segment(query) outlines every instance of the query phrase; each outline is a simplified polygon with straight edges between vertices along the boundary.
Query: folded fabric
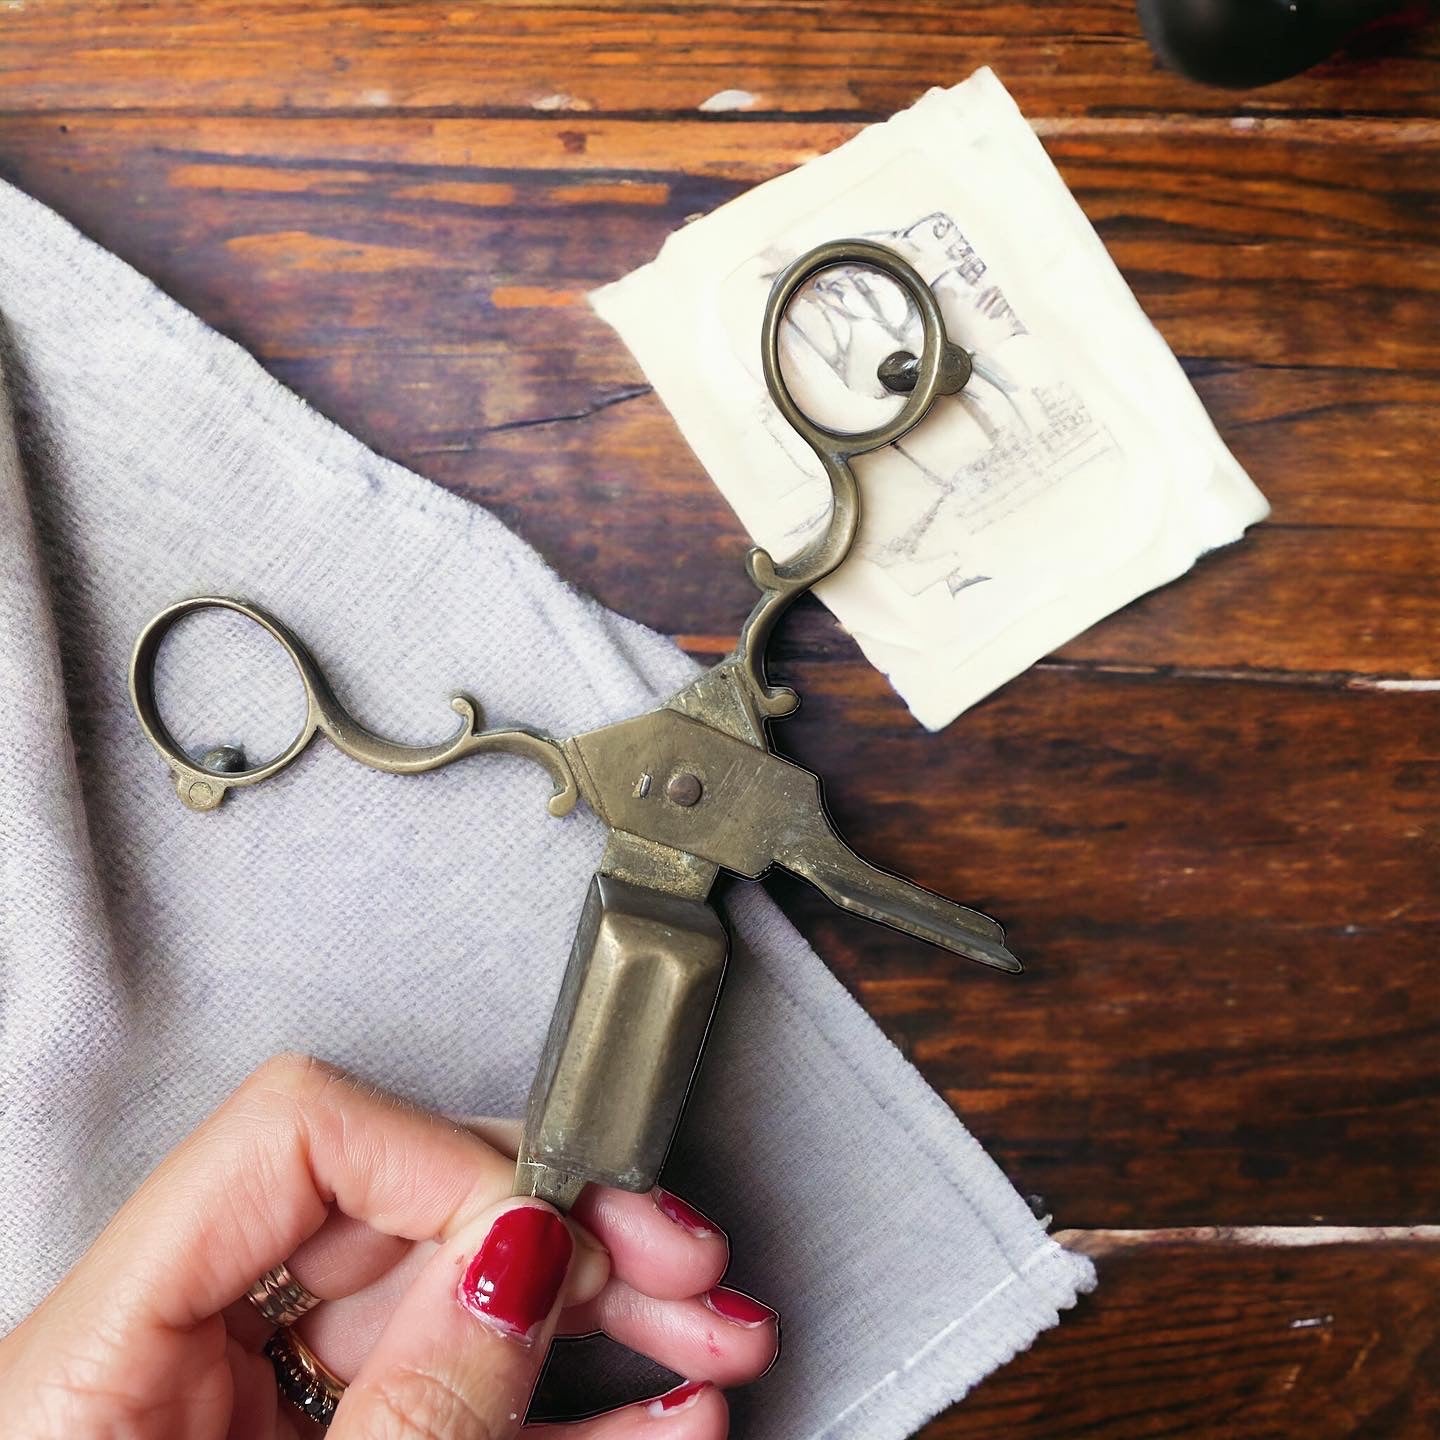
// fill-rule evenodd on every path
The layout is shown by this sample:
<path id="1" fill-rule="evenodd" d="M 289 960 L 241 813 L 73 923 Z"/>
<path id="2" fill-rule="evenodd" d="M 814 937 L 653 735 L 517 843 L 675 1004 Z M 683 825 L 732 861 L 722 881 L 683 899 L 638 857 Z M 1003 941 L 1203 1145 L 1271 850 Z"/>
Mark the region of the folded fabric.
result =
<path id="1" fill-rule="evenodd" d="M 451 732 L 450 693 L 475 693 L 492 723 L 525 722 L 564 735 L 638 712 L 695 671 L 674 645 L 576 595 L 492 516 L 370 452 L 274 382 L 248 357 L 27 196 L 0 186 L 0 356 L 9 402 L 0 406 L 0 1215 L 0 1330 L 14 1325 L 62 1274 L 144 1173 L 264 1056 L 287 1047 L 314 1052 L 427 1105 L 457 1113 L 519 1113 L 603 833 L 594 816 L 549 817 L 547 777 L 519 760 L 483 756 L 420 778 L 377 774 L 319 743 L 282 775 L 204 815 L 185 810 L 136 724 L 125 689 L 129 650 L 140 627 L 161 605 L 198 592 L 238 593 L 275 611 L 308 642 L 351 710 L 380 732 L 418 744 Z M 785 1325 L 781 1363 L 735 1402 L 736 1434 L 754 1440 L 903 1436 L 1025 1345 L 1092 1281 L 1090 1263 L 1050 1241 L 1002 1174 L 756 886 L 735 888 L 729 914 L 738 941 L 719 1020 L 666 1180 L 731 1230 L 734 1280 L 779 1306 Z M 253 760 L 278 750 L 298 727 L 298 691 L 287 664 L 247 622 L 197 616 L 163 653 L 160 702 L 178 740 L 197 751 L 240 740 Z"/>

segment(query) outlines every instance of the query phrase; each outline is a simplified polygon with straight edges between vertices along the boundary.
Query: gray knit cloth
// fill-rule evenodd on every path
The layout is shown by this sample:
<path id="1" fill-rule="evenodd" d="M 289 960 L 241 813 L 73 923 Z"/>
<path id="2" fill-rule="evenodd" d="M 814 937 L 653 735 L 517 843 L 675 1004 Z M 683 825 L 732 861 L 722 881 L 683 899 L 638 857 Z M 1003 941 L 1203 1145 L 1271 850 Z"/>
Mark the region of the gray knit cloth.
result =
<path id="1" fill-rule="evenodd" d="M 272 609 L 306 640 L 352 711 L 381 734 L 426 743 L 452 731 L 451 692 L 478 696 L 491 724 L 526 722 L 563 736 L 643 710 L 695 672 L 674 645 L 576 594 L 489 514 L 370 452 L 267 377 L 251 359 L 27 196 L 0 185 L 0 736 L 0 1330 L 10 1328 L 51 1287 L 143 1174 L 266 1054 L 289 1047 L 314 1052 L 430 1106 L 457 1113 L 519 1113 L 603 831 L 590 813 L 550 818 L 546 775 L 522 761 L 483 756 L 419 778 L 374 773 L 320 741 L 291 769 L 205 815 L 185 811 L 137 726 L 125 691 L 128 653 L 140 626 L 165 603 L 200 592 L 238 593 Z M 731 1231 L 732 1280 L 780 1308 L 783 1357 L 764 1381 L 735 1395 L 735 1434 L 748 1440 L 889 1440 L 906 1435 L 1033 1339 L 1093 1281 L 1090 1265 L 1049 1240 L 1003 1175 L 756 886 L 742 886 L 728 908 L 737 943 L 719 1020 L 666 1180 Z M 196 750 L 240 738 L 252 760 L 277 751 L 298 726 L 298 691 L 286 661 L 244 621 L 190 621 L 165 650 L 160 698 L 180 742 Z"/>

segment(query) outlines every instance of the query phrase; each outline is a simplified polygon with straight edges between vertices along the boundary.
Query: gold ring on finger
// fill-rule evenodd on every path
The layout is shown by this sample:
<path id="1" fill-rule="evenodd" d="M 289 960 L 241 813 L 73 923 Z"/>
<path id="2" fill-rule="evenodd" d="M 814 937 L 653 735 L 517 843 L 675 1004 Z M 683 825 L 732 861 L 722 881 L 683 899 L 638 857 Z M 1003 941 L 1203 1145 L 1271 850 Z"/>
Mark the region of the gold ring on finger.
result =
<path id="1" fill-rule="evenodd" d="M 310 1419 L 325 1427 L 331 1423 L 346 1386 L 291 1329 L 283 1328 L 277 1330 L 263 1349 L 274 1367 L 277 1386 L 282 1396 Z"/>
<path id="2" fill-rule="evenodd" d="M 246 1297 L 264 1319 L 279 1327 L 289 1326 L 320 1303 L 319 1299 L 304 1287 L 282 1262 L 258 1278 L 247 1290 Z"/>

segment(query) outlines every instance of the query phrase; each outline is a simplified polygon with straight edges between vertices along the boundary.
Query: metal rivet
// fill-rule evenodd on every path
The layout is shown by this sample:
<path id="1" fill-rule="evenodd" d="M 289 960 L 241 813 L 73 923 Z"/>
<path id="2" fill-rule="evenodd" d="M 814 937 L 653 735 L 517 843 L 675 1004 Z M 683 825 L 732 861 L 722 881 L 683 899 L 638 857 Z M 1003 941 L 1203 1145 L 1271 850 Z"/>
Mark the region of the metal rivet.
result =
<path id="1" fill-rule="evenodd" d="M 703 791 L 701 780 L 694 774 L 689 772 L 679 772 L 670 778 L 666 787 L 667 798 L 674 804 L 684 807 L 694 806 L 700 799 Z"/>
<path id="2" fill-rule="evenodd" d="M 886 357 L 877 368 L 877 376 L 886 389 L 894 393 L 912 394 L 920 378 L 920 359 L 910 351 L 899 350 Z M 965 388 L 971 376 L 973 364 L 970 354 L 961 347 L 951 342 L 947 342 L 941 356 L 938 394 L 955 395 Z"/>

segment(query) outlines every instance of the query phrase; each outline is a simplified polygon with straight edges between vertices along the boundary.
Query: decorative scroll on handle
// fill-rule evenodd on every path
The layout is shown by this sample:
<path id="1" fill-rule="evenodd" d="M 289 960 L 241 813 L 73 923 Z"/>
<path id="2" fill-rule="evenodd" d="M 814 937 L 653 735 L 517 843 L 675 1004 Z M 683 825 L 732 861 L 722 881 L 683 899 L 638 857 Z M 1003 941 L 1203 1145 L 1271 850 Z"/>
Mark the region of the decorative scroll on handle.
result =
<path id="1" fill-rule="evenodd" d="M 305 646 L 285 625 L 254 604 L 229 597 L 204 595 L 179 602 L 156 614 L 139 636 L 132 655 L 129 679 L 131 698 L 145 736 L 170 766 L 181 801 L 200 812 L 217 808 L 230 788 L 255 784 L 280 772 L 297 758 L 318 731 L 350 757 L 378 770 L 402 774 L 432 770 L 474 753 L 507 753 L 535 761 L 548 771 L 556 788 L 547 805 L 552 815 L 563 816 L 575 806 L 579 793 L 574 775 L 559 746 L 550 738 L 526 728 L 484 731 L 482 712 L 474 700 L 462 694 L 452 698 L 451 706 L 462 718 L 462 726 L 450 740 L 430 746 L 410 746 L 387 740 L 364 727 L 344 709 Z M 306 715 L 301 730 L 280 756 L 260 766 L 233 769 L 211 768 L 187 755 L 169 732 L 159 712 L 154 687 L 156 660 L 165 635 L 183 616 L 209 609 L 231 610 L 257 623 L 281 645 L 298 671 L 306 699 Z M 230 752 L 242 763 L 239 752 Z"/>
<path id="2" fill-rule="evenodd" d="M 778 411 L 818 456 L 832 489 L 832 509 L 826 529 L 794 558 L 779 564 L 763 548 L 752 549 L 747 557 L 747 571 L 762 593 L 742 629 L 732 662 L 742 675 L 760 718 L 777 718 L 792 712 L 799 699 L 789 688 L 769 686 L 764 674 L 764 650 L 777 621 L 794 599 L 835 571 L 848 555 L 858 527 L 860 508 L 857 482 L 850 464 L 853 458 L 897 442 L 923 420 L 938 395 L 958 393 L 971 378 L 969 353 L 949 341 L 937 300 L 918 272 L 893 250 L 865 240 L 843 240 L 820 245 L 798 258 L 775 280 L 765 308 L 762 331 L 762 369 L 769 394 Z M 879 372 L 885 387 L 908 396 L 896 415 L 882 425 L 854 433 L 836 432 L 812 420 L 793 397 L 782 373 L 779 346 L 781 330 L 789 304 L 801 288 L 822 271 L 849 264 L 880 271 L 897 282 L 917 308 L 924 328 L 921 355 L 898 353 L 886 359 Z"/>

